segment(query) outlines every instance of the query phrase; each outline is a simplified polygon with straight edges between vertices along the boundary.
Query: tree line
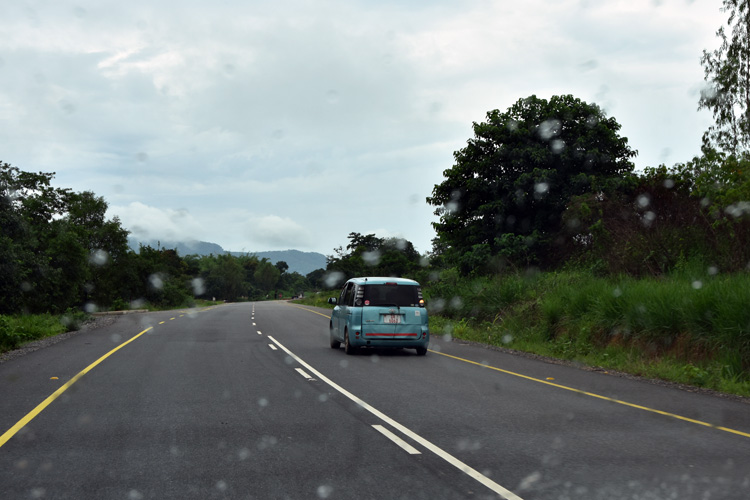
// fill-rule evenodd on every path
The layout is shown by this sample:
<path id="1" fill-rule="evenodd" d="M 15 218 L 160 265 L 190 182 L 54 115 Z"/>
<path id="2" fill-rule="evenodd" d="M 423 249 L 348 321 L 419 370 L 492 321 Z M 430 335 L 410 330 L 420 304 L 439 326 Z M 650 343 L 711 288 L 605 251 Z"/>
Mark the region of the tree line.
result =
<path id="1" fill-rule="evenodd" d="M 189 306 L 196 298 L 223 300 L 259 299 L 283 294 L 287 296 L 311 289 L 317 284 L 296 272 L 289 273 L 285 261 L 274 263 L 250 254 L 236 257 L 231 255 L 181 256 L 173 249 L 142 245 L 137 252 L 130 249 L 127 240 L 128 232 L 116 217 L 106 219 L 107 202 L 90 191 L 78 192 L 52 186 L 54 173 L 27 172 L 7 163 L 0 164 L 0 314 L 64 312 L 70 309 L 124 309 L 148 304 L 159 307 Z"/>

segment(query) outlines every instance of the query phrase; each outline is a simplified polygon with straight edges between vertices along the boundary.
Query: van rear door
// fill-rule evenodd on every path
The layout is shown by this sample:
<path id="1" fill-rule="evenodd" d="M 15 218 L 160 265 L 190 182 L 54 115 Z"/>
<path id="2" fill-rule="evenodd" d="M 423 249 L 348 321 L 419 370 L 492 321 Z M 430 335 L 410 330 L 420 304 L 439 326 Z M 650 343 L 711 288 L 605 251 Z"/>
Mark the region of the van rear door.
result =
<path id="1" fill-rule="evenodd" d="M 363 337 L 368 340 L 406 340 L 418 338 L 421 333 L 421 322 L 418 311 L 415 315 L 415 309 L 419 309 L 418 287 L 413 285 L 400 285 L 394 282 L 382 284 L 367 284 L 363 286 L 362 301 L 362 325 Z"/>

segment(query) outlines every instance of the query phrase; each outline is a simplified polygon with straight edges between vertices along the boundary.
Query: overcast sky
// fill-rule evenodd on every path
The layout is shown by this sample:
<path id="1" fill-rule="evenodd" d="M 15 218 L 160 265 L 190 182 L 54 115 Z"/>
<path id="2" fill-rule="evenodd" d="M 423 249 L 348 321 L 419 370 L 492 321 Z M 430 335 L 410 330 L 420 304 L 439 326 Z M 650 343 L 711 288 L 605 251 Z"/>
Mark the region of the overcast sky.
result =
<path id="1" fill-rule="evenodd" d="M 102 195 L 133 236 L 143 239 L 211 241 L 233 251 L 300 250 L 330 254 L 352 231 L 407 238 L 423 253 L 431 247 L 433 210 L 424 200 L 453 163 L 453 154 L 472 136 L 471 123 L 483 121 L 488 110 L 505 110 L 521 97 L 569 94 L 599 105 L 622 125 L 621 133 L 638 152 L 636 168 L 683 162 L 699 153 L 702 134 L 712 122 L 710 112 L 696 110 L 703 84 L 702 50 L 719 46 L 714 33 L 726 19 L 719 0 L 575 0 L 473 1 L 277 0 L 267 2 L 242 0 L 116 1 L 15 0 L 0 2 L 0 160 L 28 171 L 55 171 L 55 185 Z"/>

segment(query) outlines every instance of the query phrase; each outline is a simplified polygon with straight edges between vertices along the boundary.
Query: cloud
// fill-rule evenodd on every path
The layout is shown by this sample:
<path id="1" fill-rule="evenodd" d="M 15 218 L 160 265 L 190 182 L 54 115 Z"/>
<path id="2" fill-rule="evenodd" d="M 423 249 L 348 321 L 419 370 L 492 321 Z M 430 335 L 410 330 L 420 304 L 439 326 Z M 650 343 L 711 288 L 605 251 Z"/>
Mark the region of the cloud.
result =
<path id="1" fill-rule="evenodd" d="M 146 205 L 140 202 L 134 202 L 124 206 L 109 206 L 108 216 L 118 216 L 124 227 L 131 231 L 131 236 L 143 241 L 155 239 L 162 239 L 168 241 L 187 241 L 194 240 L 195 236 L 206 232 L 203 224 L 195 219 L 187 209 L 162 209 Z"/>
<path id="2" fill-rule="evenodd" d="M 14 1 L 3 7 L 3 84 L 0 88 L 0 128 L 4 135 L 2 159 L 28 171 L 57 171 L 56 183 L 78 191 L 91 190 L 107 200 L 129 230 L 146 238 L 209 240 L 229 249 L 254 251 L 300 247 L 323 252 L 345 243 L 348 232 L 378 228 L 385 235 L 402 235 L 424 252 L 431 246 L 433 213 L 424 200 L 472 134 L 471 123 L 483 120 L 487 111 L 506 108 L 532 93 L 546 98 L 563 92 L 601 105 L 624 126 L 621 132 L 640 153 L 637 166 L 687 160 L 700 149 L 700 137 L 710 121 L 710 113 L 696 113 L 696 93 L 704 76 L 698 60 L 702 50 L 716 47 L 715 31 L 725 20 L 717 5 L 679 0 L 619 0 L 611 2 L 531 0 L 517 3 L 440 1 L 396 2 L 280 0 L 266 3 L 230 0 L 209 7 L 200 0 L 75 3 L 62 0 L 32 4 Z"/>
<path id="3" fill-rule="evenodd" d="M 287 217 L 281 217 L 274 215 L 268 215 L 255 217 L 246 223 L 245 232 L 248 238 L 260 245 L 264 245 L 274 249 L 292 249 L 307 248 L 311 245 L 312 237 L 311 232 L 293 220 Z"/>

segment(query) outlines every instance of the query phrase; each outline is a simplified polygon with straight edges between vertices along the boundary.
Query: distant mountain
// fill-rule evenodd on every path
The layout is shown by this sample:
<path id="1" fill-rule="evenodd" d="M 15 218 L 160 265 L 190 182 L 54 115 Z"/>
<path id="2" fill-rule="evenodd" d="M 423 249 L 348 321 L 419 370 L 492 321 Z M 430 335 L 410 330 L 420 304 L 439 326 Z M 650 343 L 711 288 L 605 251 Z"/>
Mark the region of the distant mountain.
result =
<path id="1" fill-rule="evenodd" d="M 289 249 L 291 250 L 278 251 L 250 252 L 260 258 L 266 258 L 274 264 L 279 261 L 283 261 L 287 263 L 289 267 L 288 272 L 297 272 L 300 274 L 305 275 L 315 270 L 326 268 L 326 256 L 316 252 L 305 252 Z M 230 252 L 234 255 L 244 255 L 244 252 Z"/>
<path id="2" fill-rule="evenodd" d="M 172 249 L 176 249 L 179 255 L 183 256 L 190 255 L 221 255 L 227 253 L 237 256 L 249 254 L 255 255 L 259 258 L 266 258 L 274 264 L 279 261 L 285 261 L 289 267 L 288 272 L 295 272 L 305 275 L 317 269 L 326 268 L 326 256 L 316 252 L 304 252 L 296 250 L 253 252 L 228 252 L 219 245 L 214 243 L 198 241 L 176 242 L 152 240 L 148 241 L 139 241 L 130 237 L 128 246 L 137 252 L 140 245 Z"/>

